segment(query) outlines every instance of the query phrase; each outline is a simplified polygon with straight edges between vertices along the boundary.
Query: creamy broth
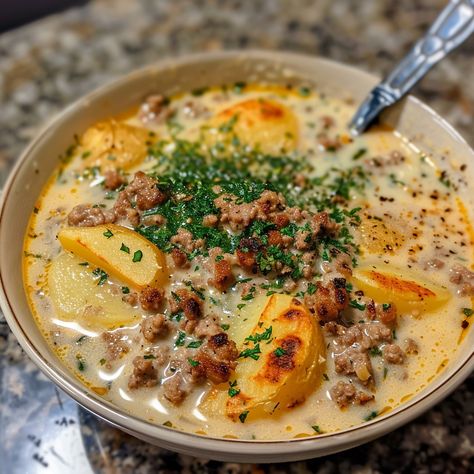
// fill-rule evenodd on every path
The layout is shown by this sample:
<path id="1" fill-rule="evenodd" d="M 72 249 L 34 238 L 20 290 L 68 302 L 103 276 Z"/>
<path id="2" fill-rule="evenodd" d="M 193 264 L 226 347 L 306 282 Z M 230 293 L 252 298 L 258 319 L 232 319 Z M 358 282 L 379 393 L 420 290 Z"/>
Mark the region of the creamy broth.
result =
<path id="1" fill-rule="evenodd" d="M 124 171 L 126 182 L 117 190 L 104 189 L 104 169 L 86 167 L 94 151 L 84 146 L 84 138 L 66 152 L 36 204 L 25 239 L 24 282 L 30 305 L 44 336 L 60 359 L 92 390 L 132 414 L 152 422 L 203 435 L 249 439 L 288 439 L 339 431 L 380 416 L 413 397 L 443 370 L 456 353 L 471 313 L 473 232 L 461 199 L 456 194 L 456 180 L 439 170 L 439 157 L 425 154 L 393 130 L 380 126 L 353 140 L 345 128 L 355 109 L 352 103 L 305 89 L 240 84 L 235 86 L 185 94 L 158 103 L 150 101 L 117 120 L 149 131 L 144 136 L 153 152 Z M 178 141 L 203 144 L 206 153 L 227 157 L 233 153 L 251 154 L 244 141 L 261 125 L 252 123 L 248 132 L 241 132 L 238 123 L 246 118 L 236 105 L 250 100 L 282 104 L 296 120 L 296 133 L 277 131 L 284 150 L 275 152 L 275 134 L 257 136 L 268 143 L 250 143 L 257 149 L 269 147 L 271 155 L 289 160 L 274 177 L 290 176 L 292 190 L 287 193 L 301 207 L 315 213 L 328 211 L 337 226 L 331 238 L 318 233 L 310 250 L 291 248 L 296 239 L 291 221 L 281 228 L 292 241 L 287 248 L 296 254 L 313 253 L 310 263 L 299 263 L 281 279 L 272 260 L 269 272 L 262 270 L 262 255 L 268 260 L 268 242 L 262 247 L 258 269 L 255 273 L 233 261 L 235 250 L 207 254 L 199 248 L 189 251 L 183 268 L 172 257 L 169 235 L 157 236 L 155 242 L 165 252 L 169 275 L 163 287 L 166 300 L 159 311 L 144 309 L 133 288 L 80 257 L 64 250 L 56 235 L 68 225 L 68 216 L 75 206 L 89 203 L 104 211 L 112 209 L 119 193 L 139 170 L 156 175 L 158 182 Z M 173 295 L 182 288 L 195 293 L 202 300 L 202 318 L 215 315 L 228 338 L 235 341 L 240 354 L 233 364 L 242 363 L 244 349 L 255 349 L 255 343 L 244 343 L 242 336 L 251 334 L 258 315 L 272 294 L 288 293 L 309 307 L 319 293 L 318 281 L 327 286 L 334 279 L 345 279 L 346 302 L 336 318 L 325 319 L 317 311 L 311 313 L 324 340 L 321 376 L 291 407 L 279 407 L 264 416 L 253 415 L 252 410 L 237 418 L 209 408 L 206 401 L 216 384 L 206 377 L 187 386 L 185 398 L 174 404 L 164 396 L 163 385 L 174 376 L 173 357 L 193 365 L 200 363 L 194 358 L 208 340 L 184 329 L 171 308 Z M 341 332 L 357 326 L 363 332 L 396 306 L 396 320 L 382 325 L 389 335 L 371 341 L 362 358 L 370 360 L 368 378 L 341 368 L 335 360 L 341 352 Z M 356 272 L 365 268 L 388 273 L 395 268 L 399 277 L 418 284 L 429 293 L 406 309 L 389 290 L 381 300 L 359 287 Z M 144 358 L 158 365 L 161 356 L 165 357 L 162 367 L 157 365 L 155 385 L 130 388 L 134 358 Z M 167 331 L 152 342 L 144 338 L 139 325 L 158 311 L 166 317 Z M 74 284 L 97 290 L 101 304 L 51 286 L 55 278 L 71 279 Z M 223 291 L 209 281 L 219 256 L 231 262 L 233 282 Z M 338 404 L 333 388 L 338 382 L 351 385 L 357 393 Z M 240 387 L 232 372 L 229 379 L 216 387 L 229 397 Z M 355 273 L 352 278 L 334 266 L 346 252 Z M 146 216 L 141 215 L 138 227 L 125 218 L 116 222 L 131 229 L 140 227 L 147 238 Z M 243 233 L 246 228 L 230 229 L 220 220 L 212 228 L 224 231 L 229 238 Z M 400 359 L 389 362 L 386 346 L 395 346 Z M 216 125 L 213 119 L 228 108 L 227 120 Z M 119 354 L 115 359 L 107 353 L 108 344 L 118 348 Z M 231 142 L 220 142 L 219 134 L 230 135 Z M 302 220 L 296 232 L 309 231 Z M 315 198 L 302 205 L 300 199 L 306 195 Z M 359 348 L 365 342 L 356 339 L 352 346 Z M 304 163 L 300 171 L 294 171 L 297 162 Z M 112 335 L 105 341 L 103 332 Z M 330 202 L 330 209 L 320 205 Z M 194 234 L 191 244 L 200 237 Z"/>

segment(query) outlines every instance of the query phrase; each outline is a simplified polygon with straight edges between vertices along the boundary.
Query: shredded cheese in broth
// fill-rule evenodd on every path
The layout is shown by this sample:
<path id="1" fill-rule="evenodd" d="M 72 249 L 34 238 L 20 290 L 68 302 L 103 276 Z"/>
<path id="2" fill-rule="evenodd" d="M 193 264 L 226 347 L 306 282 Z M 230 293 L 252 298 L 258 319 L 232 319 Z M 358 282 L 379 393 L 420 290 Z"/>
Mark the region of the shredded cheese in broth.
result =
<path id="1" fill-rule="evenodd" d="M 348 102 L 307 89 L 243 84 L 197 91 L 171 98 L 151 96 L 134 112 L 93 126 L 64 154 L 33 210 L 24 245 L 24 278 L 26 293 L 39 327 L 59 358 L 94 392 L 132 414 L 152 422 L 207 436 L 246 439 L 290 439 L 334 432 L 364 423 L 401 405 L 426 386 L 450 363 L 470 322 L 474 292 L 473 232 L 454 177 L 438 169 L 438 157 L 424 154 L 396 131 L 380 126 L 353 140 L 345 128 L 355 108 Z"/>

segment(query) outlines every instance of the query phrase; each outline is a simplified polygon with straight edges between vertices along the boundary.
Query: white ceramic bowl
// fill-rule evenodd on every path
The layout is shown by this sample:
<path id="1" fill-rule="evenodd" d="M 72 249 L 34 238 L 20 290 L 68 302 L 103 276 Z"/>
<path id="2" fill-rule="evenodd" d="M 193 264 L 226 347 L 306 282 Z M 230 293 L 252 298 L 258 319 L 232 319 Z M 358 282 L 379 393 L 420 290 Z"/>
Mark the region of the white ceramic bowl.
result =
<path id="1" fill-rule="evenodd" d="M 377 78 L 359 70 L 320 58 L 278 52 L 246 51 L 195 55 L 161 62 L 126 76 L 86 96 L 70 106 L 42 131 L 24 152 L 12 172 L 4 190 L 0 210 L 0 293 L 1 305 L 9 325 L 25 351 L 45 374 L 81 405 L 120 429 L 146 441 L 175 451 L 212 459 L 246 462 L 280 462 L 316 457 L 347 449 L 371 440 L 399 427 L 416 417 L 448 395 L 467 377 L 474 367 L 474 334 L 471 330 L 446 368 L 428 387 L 396 409 L 372 421 L 344 431 L 311 438 L 286 441 L 252 441 L 219 439 L 187 433 L 156 425 L 134 417 L 91 392 L 66 369 L 50 349 L 37 327 L 28 306 L 23 288 L 21 262 L 23 238 L 30 213 L 43 186 L 57 164 L 57 158 L 71 142 L 75 133 L 80 133 L 96 121 L 118 113 L 138 103 L 149 93 L 158 92 L 166 95 L 212 85 L 258 80 L 299 84 L 314 84 L 318 90 L 360 101 L 376 82 Z M 458 134 L 438 115 L 413 97 L 409 98 L 385 116 L 384 121 L 394 126 L 422 149 L 446 157 L 441 165 L 454 173 L 453 164 L 468 163 L 468 181 L 474 181 L 474 152 Z M 473 217 L 473 199 L 465 189 L 460 189 Z"/>

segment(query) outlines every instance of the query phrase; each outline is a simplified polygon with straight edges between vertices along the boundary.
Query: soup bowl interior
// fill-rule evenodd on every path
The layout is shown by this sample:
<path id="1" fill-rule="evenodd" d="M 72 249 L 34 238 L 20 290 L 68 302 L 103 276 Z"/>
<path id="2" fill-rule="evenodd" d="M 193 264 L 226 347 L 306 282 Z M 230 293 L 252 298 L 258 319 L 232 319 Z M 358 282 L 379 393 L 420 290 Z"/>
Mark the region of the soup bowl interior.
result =
<path id="1" fill-rule="evenodd" d="M 474 334 L 470 330 L 446 368 L 432 383 L 403 405 L 372 421 L 344 431 L 311 438 L 286 441 L 252 441 L 217 439 L 178 431 L 162 426 L 157 426 L 132 416 L 91 392 L 65 368 L 48 346 L 30 312 L 23 287 L 21 262 L 23 239 L 30 215 L 42 188 L 57 165 L 59 156 L 72 143 L 74 135 L 82 133 L 91 124 L 124 111 L 137 104 L 150 93 L 169 95 L 182 91 L 243 81 L 250 82 L 260 81 L 298 85 L 310 85 L 320 92 L 360 101 L 377 81 L 376 77 L 356 69 L 323 59 L 293 54 L 254 51 L 197 55 L 164 61 L 133 73 L 89 95 L 70 106 L 43 130 L 25 151 L 12 172 L 3 193 L 0 215 L 0 297 L 3 310 L 10 327 L 27 353 L 45 374 L 84 407 L 119 428 L 148 442 L 183 453 L 216 459 L 245 462 L 282 462 L 324 455 L 350 448 L 385 434 L 414 418 L 446 396 L 468 376 L 474 366 Z M 413 97 L 408 98 L 383 116 L 383 121 L 392 126 L 422 150 L 435 153 L 441 167 L 455 174 L 460 165 L 474 160 L 474 153 L 461 137 L 438 115 Z M 470 218 L 474 209 L 473 200 L 466 186 L 459 191 L 469 209 Z M 468 166 L 467 177 L 474 178 L 473 168 Z"/>

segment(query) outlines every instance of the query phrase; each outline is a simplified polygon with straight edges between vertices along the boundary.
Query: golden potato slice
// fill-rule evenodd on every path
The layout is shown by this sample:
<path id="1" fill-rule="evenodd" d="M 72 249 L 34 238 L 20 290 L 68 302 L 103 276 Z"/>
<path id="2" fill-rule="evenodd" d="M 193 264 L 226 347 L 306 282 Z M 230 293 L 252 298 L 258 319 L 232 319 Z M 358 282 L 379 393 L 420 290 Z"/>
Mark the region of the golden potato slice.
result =
<path id="1" fill-rule="evenodd" d="M 138 310 L 125 303 L 113 288 L 105 282 L 99 285 L 100 278 L 93 273 L 95 267 L 81 265 L 83 260 L 69 253 L 63 253 L 54 259 L 48 271 L 48 291 L 57 316 L 60 320 L 75 321 L 90 328 L 105 329 L 111 329 L 123 325 L 132 324 L 141 318 Z"/>
<path id="2" fill-rule="evenodd" d="M 91 127 L 85 132 L 80 140 L 80 151 L 84 159 L 84 167 L 100 166 L 102 171 L 113 168 L 127 169 L 138 164 L 146 157 L 148 148 L 146 142 L 150 140 L 149 131 L 146 129 L 133 126 L 112 120 L 101 122 Z"/>
<path id="3" fill-rule="evenodd" d="M 259 148 L 263 153 L 277 155 L 284 151 L 289 152 L 297 148 L 299 131 L 297 117 L 290 109 L 278 102 L 266 99 L 250 99 L 238 103 L 220 112 L 209 121 L 205 140 L 210 144 L 230 142 L 235 135 L 241 142 L 254 148 Z"/>
<path id="4" fill-rule="evenodd" d="M 247 340 L 240 346 L 241 356 L 232 379 L 233 389 L 240 391 L 232 397 L 228 394 L 229 385 L 212 390 L 203 404 L 204 410 L 214 413 L 223 413 L 233 420 L 238 421 L 242 416 L 252 418 L 279 413 L 304 401 L 307 394 L 315 389 L 321 381 L 324 364 L 325 345 L 317 321 L 301 303 L 290 295 L 275 294 L 269 297 L 262 312 L 255 312 L 253 330 L 245 336 Z"/>
<path id="5" fill-rule="evenodd" d="M 365 251 L 371 254 L 383 255 L 384 254 L 394 254 L 395 250 L 401 247 L 405 241 L 405 234 L 392 223 L 387 221 L 387 219 L 381 220 L 373 216 L 370 218 L 366 215 L 361 217 L 361 222 L 358 228 L 357 238 L 357 242 L 360 246 L 362 251 Z"/>
<path id="6" fill-rule="evenodd" d="M 112 276 L 136 289 L 142 289 L 147 286 L 160 286 L 166 284 L 168 276 L 164 254 L 153 244 L 136 232 L 124 227 L 112 224 L 93 227 L 70 227 L 62 229 L 57 236 L 63 248 L 71 252 L 95 266 L 100 268 Z"/>
<path id="7" fill-rule="evenodd" d="M 417 313 L 433 311 L 446 303 L 450 297 L 450 293 L 444 288 L 431 282 L 424 280 L 421 276 L 409 271 L 399 269 L 392 267 L 388 267 L 381 270 L 374 266 L 357 268 L 353 271 L 352 282 L 367 296 L 380 303 L 394 303 L 400 312 Z"/>

